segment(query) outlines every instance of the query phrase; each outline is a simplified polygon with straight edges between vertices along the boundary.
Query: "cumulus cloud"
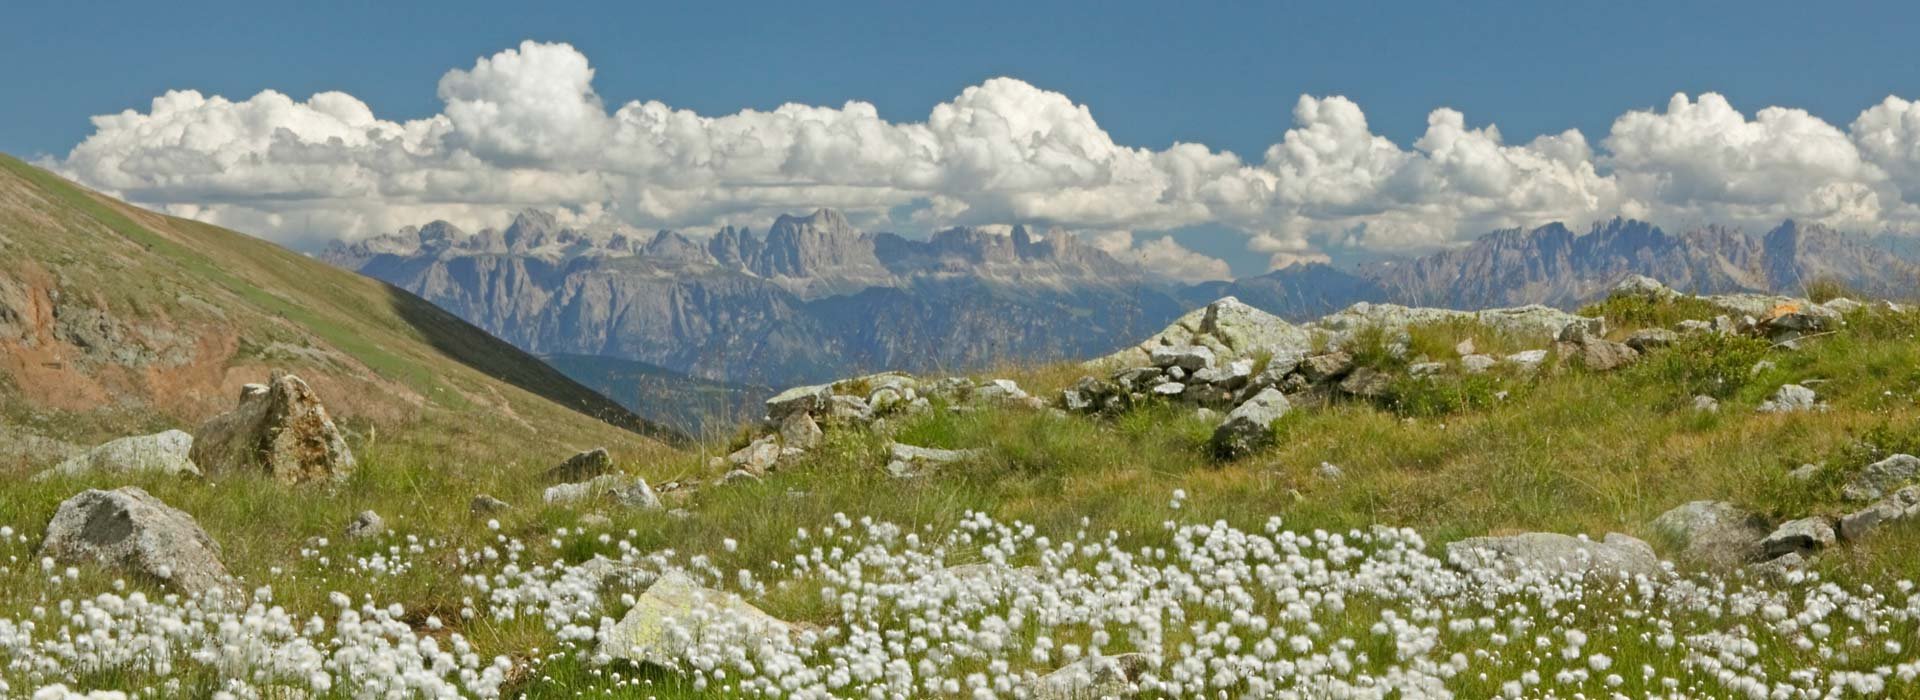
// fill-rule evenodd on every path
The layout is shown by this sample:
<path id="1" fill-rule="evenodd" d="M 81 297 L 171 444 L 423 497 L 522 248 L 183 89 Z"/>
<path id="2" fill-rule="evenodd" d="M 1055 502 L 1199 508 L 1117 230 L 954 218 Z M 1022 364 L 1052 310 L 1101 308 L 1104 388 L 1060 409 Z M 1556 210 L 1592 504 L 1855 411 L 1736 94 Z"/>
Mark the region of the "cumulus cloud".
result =
<path id="1" fill-rule="evenodd" d="M 471 227 L 501 224 L 515 209 L 537 207 L 613 217 L 634 226 L 702 229 L 722 224 L 762 225 L 777 213 L 836 206 L 865 227 L 926 230 L 949 225 L 1015 222 L 1085 231 L 1159 231 L 1204 223 L 1234 228 L 1273 266 L 1325 259 L 1329 247 L 1407 253 L 1450 245 L 1493 228 L 1628 215 L 1679 224 L 1708 220 L 1759 227 L 1789 216 L 1854 229 L 1906 229 L 1920 218 L 1920 105 L 1891 96 L 1842 129 L 1800 110 L 1770 106 L 1749 118 L 1717 94 L 1675 95 L 1663 111 L 1633 111 L 1619 117 L 1597 149 L 1577 130 L 1507 144 L 1498 128 L 1444 107 L 1431 112 L 1424 133 L 1406 148 L 1372 131 L 1361 105 L 1339 96 L 1299 98 L 1284 136 L 1255 162 L 1193 142 L 1156 150 L 1117 144 L 1086 107 L 1065 96 L 1008 77 L 988 80 L 931 109 L 924 121 L 888 122 L 870 104 L 798 105 L 709 117 L 652 100 L 609 106 L 593 87 L 595 67 L 571 45 L 528 42 L 448 72 L 438 85 L 441 113 L 414 121 L 384 120 L 353 96 L 329 91 L 301 101 L 271 90 L 239 102 L 189 91 L 167 92 L 143 110 L 95 117 L 93 134 L 50 166 L 78 180 L 145 205 L 305 246 L 333 238 L 357 238 L 440 217 Z M 1130 233 L 1113 239 L 1113 249 L 1199 279 L 1220 275 L 1220 264 L 1161 236 L 1136 245 Z"/>
<path id="2" fill-rule="evenodd" d="M 1137 241 L 1132 231 L 1107 231 L 1092 237 L 1091 243 L 1123 262 L 1132 263 L 1171 279 L 1187 282 L 1195 282 L 1232 279 L 1231 269 L 1226 261 L 1191 250 L 1169 236 Z"/>

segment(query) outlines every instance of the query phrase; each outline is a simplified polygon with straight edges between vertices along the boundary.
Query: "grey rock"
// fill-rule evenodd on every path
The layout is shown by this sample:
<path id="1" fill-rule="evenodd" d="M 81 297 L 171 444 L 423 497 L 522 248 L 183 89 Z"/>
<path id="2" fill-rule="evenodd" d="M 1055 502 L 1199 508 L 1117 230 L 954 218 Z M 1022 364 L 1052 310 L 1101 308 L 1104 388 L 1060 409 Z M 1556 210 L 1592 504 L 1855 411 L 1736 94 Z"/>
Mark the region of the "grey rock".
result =
<path id="1" fill-rule="evenodd" d="M 1714 332 L 1715 328 L 1713 322 L 1694 319 L 1685 319 L 1680 321 L 1675 325 L 1675 329 L 1682 335 L 1688 335 Z"/>
<path id="2" fill-rule="evenodd" d="M 815 448 L 823 438 L 824 434 L 822 430 L 809 414 L 798 412 L 787 415 L 780 425 L 781 440 L 784 446 L 803 450 Z"/>
<path id="3" fill-rule="evenodd" d="M 743 469 L 736 469 L 728 472 L 718 479 L 717 483 L 721 485 L 732 485 L 746 483 L 757 483 L 761 481 L 760 477 L 754 473 Z"/>
<path id="4" fill-rule="evenodd" d="M 974 389 L 973 394 L 974 398 L 986 401 L 1023 401 L 1029 398 L 1029 394 L 1019 387 L 1014 381 L 1006 379 L 994 379 Z"/>
<path id="5" fill-rule="evenodd" d="M 1792 470 L 1788 473 L 1788 477 L 1796 481 L 1810 481 L 1819 475 L 1823 469 L 1821 465 L 1809 463 L 1810 464 L 1804 464 Z"/>
<path id="6" fill-rule="evenodd" d="M 733 595 L 699 586 L 688 574 L 675 570 L 667 572 L 650 585 L 618 622 L 603 630 L 599 637 L 599 652 L 609 657 L 674 669 L 683 668 L 690 651 L 703 646 L 754 649 L 766 646 L 786 649 L 797 629 Z"/>
<path id="7" fill-rule="evenodd" d="M 1326 462 L 1322 462 L 1315 470 L 1315 475 L 1325 480 L 1332 481 L 1338 481 L 1344 478 L 1344 472 L 1339 466 Z"/>
<path id="8" fill-rule="evenodd" d="M 481 516 L 499 513 L 510 509 L 511 505 L 501 500 L 486 494 L 481 494 L 476 496 L 470 501 L 469 508 L 472 514 Z"/>
<path id="9" fill-rule="evenodd" d="M 770 471 L 777 467 L 781 454 L 780 444 L 771 436 L 762 436 L 744 447 L 727 456 L 726 462 L 737 468 L 758 474 Z"/>
<path id="10" fill-rule="evenodd" d="M 341 481 L 349 476 L 356 462 L 342 435 L 311 388 L 296 376 L 275 371 L 267 385 L 246 385 L 235 409 L 207 421 L 196 431 L 189 457 L 209 475 L 262 471 L 285 483 L 298 483 L 319 480 Z"/>
<path id="11" fill-rule="evenodd" d="M 1660 282 L 1648 276 L 1637 274 L 1631 274 L 1617 281 L 1609 290 L 1608 296 L 1635 296 L 1661 299 L 1676 296 L 1677 293 Z"/>
<path id="12" fill-rule="evenodd" d="M 1815 392 L 1808 388 L 1797 384 L 1785 384 L 1770 399 L 1762 403 L 1757 409 L 1760 413 L 1789 413 L 1809 411 L 1820 408 Z"/>
<path id="13" fill-rule="evenodd" d="M 1212 350 L 1204 346 L 1190 346 L 1156 347 L 1150 351 L 1150 360 L 1154 366 L 1162 368 L 1178 368 L 1190 373 L 1213 367 L 1216 359 Z"/>
<path id="14" fill-rule="evenodd" d="M 1366 398 L 1376 398 L 1386 395 L 1392 386 L 1392 377 L 1386 373 L 1367 367 L 1361 367 L 1353 370 L 1337 383 L 1339 388 L 1345 394 Z"/>
<path id="15" fill-rule="evenodd" d="M 578 521 L 578 525 L 583 528 L 598 530 L 610 529 L 614 523 L 608 516 L 597 513 L 588 513 L 580 517 Z"/>
<path id="16" fill-rule="evenodd" d="M 1439 375 L 1445 373 L 1448 365 L 1444 362 L 1418 362 L 1408 366 L 1407 370 L 1409 375 L 1413 377 L 1427 377 Z"/>
<path id="17" fill-rule="evenodd" d="M 1267 446 L 1273 439 L 1272 425 L 1286 414 L 1291 407 L 1285 396 L 1278 389 L 1268 388 L 1234 408 L 1216 429 L 1211 439 L 1211 443 L 1214 453 L 1224 458 L 1232 458 L 1244 455 Z"/>
<path id="18" fill-rule="evenodd" d="M 1235 391 L 1244 387 L 1252 380 L 1255 360 L 1251 358 L 1240 358 L 1228 362 L 1213 381 L 1216 386 L 1227 391 Z"/>
<path id="19" fill-rule="evenodd" d="M 542 497 L 546 504 L 571 506 L 586 503 L 608 503 L 625 508 L 651 510 L 663 507 L 658 496 L 644 479 L 618 474 L 607 474 L 584 482 L 555 485 L 544 490 Z"/>
<path id="20" fill-rule="evenodd" d="M 1603 339 L 1597 336 L 1587 336 L 1576 342 L 1561 344 L 1563 356 L 1569 357 L 1580 366 L 1590 371 L 1601 372 L 1612 371 L 1629 365 L 1638 360 L 1639 353 L 1627 345 Z"/>
<path id="21" fill-rule="evenodd" d="M 1477 349 L 1476 344 L 1472 338 L 1466 338 L 1457 343 L 1454 348 L 1457 355 L 1464 357 L 1477 354 Z"/>
<path id="22" fill-rule="evenodd" d="M 1320 383 L 1340 378 L 1353 369 L 1354 363 L 1352 356 L 1348 353 L 1336 351 L 1307 357 L 1302 360 L 1297 368 L 1297 372 L 1311 382 Z"/>
<path id="23" fill-rule="evenodd" d="M 1672 330 L 1657 328 L 1647 328 L 1635 331 L 1625 341 L 1626 345 L 1636 351 L 1642 353 L 1655 349 L 1668 347 L 1678 340 L 1679 334 Z"/>
<path id="24" fill-rule="evenodd" d="M 1135 694 L 1137 685 L 1151 668 L 1150 658 L 1138 653 L 1125 653 L 1111 656 L 1094 656 L 1081 659 L 1039 678 L 1028 690 L 1026 696 L 1034 700 L 1083 700 L 1130 697 Z"/>
<path id="25" fill-rule="evenodd" d="M 1600 542 L 1556 533 L 1525 533 L 1511 536 L 1468 538 L 1446 545 L 1448 563 L 1465 571 L 1512 574 L 1524 571 L 1606 577 L 1662 577 L 1666 572 L 1651 547 L 1644 542 L 1618 533 L 1610 533 Z"/>
<path id="26" fill-rule="evenodd" d="M 201 473 L 190 457 L 193 440 L 193 436 L 177 429 L 149 435 L 125 437 L 107 442 L 66 460 L 35 478 L 43 478 L 53 475 L 75 476 L 92 473 L 115 474 L 158 473 L 199 477 Z"/>
<path id="27" fill-rule="evenodd" d="M 349 523 L 345 531 L 346 537 L 350 539 L 366 539 L 378 536 L 387 530 L 384 520 L 375 511 L 366 510 L 357 514 Z"/>
<path id="28" fill-rule="evenodd" d="M 1158 397 L 1167 398 L 1177 398 L 1186 391 L 1187 386 L 1177 382 L 1167 382 L 1155 386 L 1151 389 L 1151 393 Z"/>
<path id="29" fill-rule="evenodd" d="M 593 478 L 607 473 L 613 470 L 614 466 L 612 458 L 606 449 L 602 447 L 580 452 L 547 471 L 542 476 L 547 483 L 563 482 L 577 482 Z"/>
<path id="30" fill-rule="evenodd" d="M 1692 564 L 1720 569 L 1728 569 L 1758 560 L 1764 552 L 1761 543 L 1770 533 L 1764 521 L 1756 515 L 1726 502 L 1701 500 L 1690 502 L 1674 508 L 1655 519 L 1651 524 L 1652 529 L 1679 546 L 1679 559 Z"/>
<path id="31" fill-rule="evenodd" d="M 1747 565 L 1744 570 L 1751 576 L 1774 585 L 1785 585 L 1791 582 L 1793 573 L 1807 568 L 1814 560 L 1797 552 L 1790 552 L 1778 557 L 1765 561 Z"/>
<path id="32" fill-rule="evenodd" d="M 1483 354 L 1469 354 L 1461 357 L 1461 364 L 1463 371 L 1474 374 L 1483 373 L 1494 367 L 1497 361 L 1491 356 Z"/>
<path id="33" fill-rule="evenodd" d="M 1718 413 L 1720 406 L 1718 400 L 1710 396 L 1702 395 L 1696 395 L 1693 399 L 1692 405 L 1694 412 L 1709 413 Z"/>
<path id="34" fill-rule="evenodd" d="M 1305 355 L 1314 345 L 1313 332 L 1230 297 L 1225 297 L 1178 318 L 1167 328 L 1136 347 L 1120 351 L 1089 363 L 1096 366 L 1119 367 L 1151 364 L 1150 358 L 1154 348 L 1204 346 L 1213 352 L 1217 363 L 1265 352 L 1274 357 L 1297 357 Z"/>
<path id="35" fill-rule="evenodd" d="M 1538 369 L 1545 361 L 1549 355 L 1547 350 L 1534 349 L 1515 353 L 1505 356 L 1504 361 L 1517 367 L 1524 371 L 1532 371 Z"/>
<path id="36" fill-rule="evenodd" d="M 40 549 L 40 555 L 64 563 L 91 563 L 150 578 L 188 595 L 231 589 L 234 582 L 220 558 L 220 547 L 189 514 L 171 507 L 141 489 L 129 486 L 110 491 L 87 490 L 62 502 L 47 527 L 47 532 Z"/>
<path id="37" fill-rule="evenodd" d="M 833 395 L 828 398 L 825 409 L 826 417 L 830 422 L 845 424 L 854 424 L 870 422 L 873 418 L 873 410 L 861 396 Z"/>
<path id="38" fill-rule="evenodd" d="M 832 392 L 830 385 L 810 385 L 790 388 L 775 395 L 765 401 L 768 420 L 779 421 L 796 412 L 814 413 L 825 409 Z"/>
<path id="39" fill-rule="evenodd" d="M 1795 552 L 1804 553 L 1815 553 L 1833 544 L 1836 540 L 1836 534 L 1831 524 L 1823 517 L 1809 517 L 1783 523 L 1764 539 L 1761 544 L 1766 558 L 1772 558 Z"/>
<path id="40" fill-rule="evenodd" d="M 1920 513 L 1920 487 L 1908 486 L 1892 493 L 1886 498 L 1865 508 L 1841 517 L 1838 523 L 1838 536 L 1847 541 L 1859 541 L 1882 526 L 1890 523 L 1909 519 Z"/>
<path id="41" fill-rule="evenodd" d="M 922 447 L 901 443 L 893 443 L 889 449 L 889 455 L 894 460 L 910 463 L 929 464 L 947 464 L 983 457 L 987 450 L 977 448 L 965 449 L 946 449 Z"/>
<path id="42" fill-rule="evenodd" d="M 1845 485 L 1842 490 L 1843 498 L 1854 501 L 1870 501 L 1878 499 L 1887 493 L 1914 480 L 1920 473 L 1920 458 L 1904 454 L 1897 454 L 1869 465 Z"/>

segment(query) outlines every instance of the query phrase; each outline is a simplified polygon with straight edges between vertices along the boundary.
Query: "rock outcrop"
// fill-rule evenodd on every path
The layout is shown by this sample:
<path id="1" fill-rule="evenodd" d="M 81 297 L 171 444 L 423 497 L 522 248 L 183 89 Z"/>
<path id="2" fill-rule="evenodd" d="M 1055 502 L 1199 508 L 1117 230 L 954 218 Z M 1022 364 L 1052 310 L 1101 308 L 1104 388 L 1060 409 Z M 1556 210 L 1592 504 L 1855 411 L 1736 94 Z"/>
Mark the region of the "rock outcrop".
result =
<path id="1" fill-rule="evenodd" d="M 39 554 L 60 562 L 98 564 L 155 580 L 188 595 L 199 594 L 229 588 L 234 581 L 221 560 L 219 545 L 186 513 L 171 507 L 137 487 L 124 487 L 110 491 L 88 490 L 62 502 L 48 526 Z"/>
<path id="2" fill-rule="evenodd" d="M 1449 563 L 1463 570 L 1511 575 L 1530 572 L 1610 577 L 1662 577 L 1665 571 L 1651 546 L 1640 540 L 1618 533 L 1610 533 L 1600 541 L 1553 533 L 1525 533 L 1513 536 L 1468 538 L 1447 545 L 1446 553 Z"/>
<path id="3" fill-rule="evenodd" d="M 92 473 L 129 474 L 138 473 L 159 473 L 200 477 L 201 471 L 191 458 L 193 436 L 177 429 L 160 433 L 115 439 L 68 459 L 38 476 L 43 477 L 54 475 L 75 476 Z"/>
<path id="4" fill-rule="evenodd" d="M 237 408 L 205 422 L 194 435 L 191 458 L 210 476 L 260 471 L 286 483 L 344 480 L 352 471 L 356 462 L 343 436 L 312 389 L 295 375 L 275 372 L 267 385 L 250 384 L 243 388 Z"/>
<path id="5" fill-rule="evenodd" d="M 599 639 L 599 652 L 611 657 L 669 668 L 681 668 L 689 649 L 709 645 L 719 648 L 751 648 L 767 645 L 788 645 L 797 628 L 743 601 L 737 596 L 699 586 L 687 573 L 674 570 L 661 575 L 637 600 L 634 605 L 618 622 L 602 632 Z"/>

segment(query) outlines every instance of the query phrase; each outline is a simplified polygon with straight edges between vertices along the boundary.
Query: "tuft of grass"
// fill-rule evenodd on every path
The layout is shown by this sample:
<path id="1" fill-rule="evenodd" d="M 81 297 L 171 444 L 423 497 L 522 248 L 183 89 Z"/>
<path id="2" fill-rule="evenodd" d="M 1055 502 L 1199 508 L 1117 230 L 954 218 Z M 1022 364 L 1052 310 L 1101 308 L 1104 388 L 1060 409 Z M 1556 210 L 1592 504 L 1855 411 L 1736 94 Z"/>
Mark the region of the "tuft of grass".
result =
<path id="1" fill-rule="evenodd" d="M 1658 298 L 1642 295 L 1614 295 L 1582 308 L 1577 312 L 1584 316 L 1597 316 L 1605 318 L 1612 333 L 1620 335 L 1644 328 L 1670 328 L 1684 320 L 1708 320 L 1725 313 L 1707 301 L 1694 296 L 1680 295 Z"/>
<path id="2" fill-rule="evenodd" d="M 1858 299 L 1862 296 L 1842 279 L 1832 276 L 1821 276 L 1808 281 L 1804 284 L 1803 295 L 1814 304 L 1823 304 L 1829 301 L 1840 298 Z"/>

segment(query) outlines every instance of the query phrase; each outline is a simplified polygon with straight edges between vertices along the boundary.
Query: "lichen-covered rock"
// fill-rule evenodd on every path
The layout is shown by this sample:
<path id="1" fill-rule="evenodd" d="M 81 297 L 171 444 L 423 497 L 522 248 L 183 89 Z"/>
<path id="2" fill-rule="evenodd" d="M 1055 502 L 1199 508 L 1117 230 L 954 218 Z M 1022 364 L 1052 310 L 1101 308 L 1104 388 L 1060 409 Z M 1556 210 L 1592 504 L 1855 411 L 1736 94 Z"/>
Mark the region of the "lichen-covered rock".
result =
<path id="1" fill-rule="evenodd" d="M 1841 496 L 1852 501 L 1872 501 L 1880 498 L 1889 492 L 1914 480 L 1920 473 L 1920 458 L 1905 454 L 1896 454 L 1869 465 L 1843 487 Z"/>
<path id="2" fill-rule="evenodd" d="M 1561 344 L 1562 355 L 1571 359 L 1580 366 L 1590 371 L 1605 372 L 1625 367 L 1638 359 L 1639 353 L 1627 345 L 1603 339 L 1597 336 L 1588 335 L 1581 337 L 1578 341 Z"/>
<path id="3" fill-rule="evenodd" d="M 1297 373 L 1309 381 L 1315 383 L 1327 382 L 1345 376 L 1354 366 L 1353 357 L 1348 353 L 1336 351 L 1303 358 L 1296 369 Z"/>
<path id="4" fill-rule="evenodd" d="M 1130 697 L 1136 692 L 1138 683 L 1151 668 L 1150 658 L 1138 653 L 1125 653 L 1111 656 L 1092 656 L 1078 660 L 1040 678 L 1029 688 L 1026 697 L 1036 700 L 1087 700 Z"/>
<path id="5" fill-rule="evenodd" d="M 1841 517 L 1838 523 L 1837 533 L 1840 538 L 1849 541 L 1858 541 L 1888 523 L 1910 519 L 1920 514 L 1920 487 L 1909 486 L 1895 491 L 1882 500 L 1860 510 Z"/>
<path id="6" fill-rule="evenodd" d="M 608 473 L 614 469 L 613 459 L 604 447 L 579 452 L 558 465 L 546 471 L 543 475 L 543 479 L 548 482 L 577 482 L 593 478 Z"/>
<path id="7" fill-rule="evenodd" d="M 1692 564 L 1721 569 L 1729 569 L 1758 560 L 1763 554 L 1761 542 L 1770 532 L 1761 518 L 1728 502 L 1701 500 L 1683 504 L 1664 513 L 1651 523 L 1652 529 L 1673 542 L 1679 549 L 1679 560 Z"/>
<path id="8" fill-rule="evenodd" d="M 1627 346 L 1641 353 L 1669 346 L 1678 340 L 1679 334 L 1672 330 L 1661 328 L 1647 328 L 1635 331 L 1624 341 Z"/>
<path id="9" fill-rule="evenodd" d="M 1462 370 L 1471 374 L 1483 373 L 1493 368 L 1497 361 L 1491 356 L 1483 354 L 1466 354 L 1461 359 Z"/>
<path id="10" fill-rule="evenodd" d="M 1090 362 L 1089 366 L 1112 367 L 1134 367 L 1151 364 L 1150 355 L 1154 348 L 1200 346 L 1208 348 L 1215 356 L 1216 362 L 1225 362 L 1262 353 L 1278 358 L 1304 356 L 1314 347 L 1314 333 L 1231 297 L 1224 297 L 1181 317 L 1164 330 L 1139 345 Z"/>
<path id="11" fill-rule="evenodd" d="M 190 476 L 199 476 L 201 472 L 191 459 L 193 436 L 180 430 L 169 430 L 157 434 L 119 438 L 102 444 L 83 453 L 70 458 L 40 475 L 44 477 L 55 475 L 75 476 L 92 473 L 131 474 L 136 473 L 157 473 Z"/>
<path id="12" fill-rule="evenodd" d="M 790 648 L 796 628 L 733 595 L 699 586 L 687 573 L 670 570 L 651 584 L 619 622 L 605 629 L 599 636 L 599 652 L 610 657 L 669 668 L 681 668 L 690 650 L 710 645 L 716 648 L 743 648 L 749 650 L 749 659 L 756 656 L 751 650 L 769 645 L 783 649 Z"/>
<path id="13" fill-rule="evenodd" d="M 619 507 L 650 510 L 662 508 L 661 501 L 644 479 L 618 474 L 610 474 L 597 477 L 585 482 L 555 485 L 543 491 L 543 502 L 552 505 L 575 505 L 585 503 L 605 502 Z"/>
<path id="14" fill-rule="evenodd" d="M 818 412 L 825 408 L 832 393 L 831 385 L 809 385 L 787 389 L 766 400 L 767 418 L 771 421 L 781 421 L 794 412 Z"/>
<path id="15" fill-rule="evenodd" d="M 1816 410 L 1821 408 L 1814 391 L 1804 386 L 1796 384 L 1786 384 L 1779 388 L 1771 398 L 1761 404 L 1757 409 L 1760 413 L 1792 413 Z"/>
<path id="16" fill-rule="evenodd" d="M 1385 395 L 1391 389 L 1393 379 L 1391 375 L 1368 367 L 1362 367 L 1353 370 L 1337 384 L 1340 391 L 1349 395 L 1367 398 L 1377 398 Z"/>
<path id="17" fill-rule="evenodd" d="M 511 505 L 506 502 L 487 494 L 480 494 L 471 499 L 469 506 L 470 513 L 477 516 L 484 516 L 503 512 L 510 509 Z"/>
<path id="18" fill-rule="evenodd" d="M 1446 552 L 1449 564 L 1466 571 L 1510 574 L 1531 571 L 1544 573 L 1610 577 L 1662 577 L 1665 571 L 1651 547 L 1642 541 L 1619 533 L 1610 533 L 1599 542 L 1557 533 L 1525 533 L 1511 536 L 1467 538 L 1447 545 Z"/>
<path id="19" fill-rule="evenodd" d="M 195 432 L 190 459 L 209 475 L 262 471 L 283 482 L 296 483 L 320 480 L 344 481 L 356 464 L 344 438 L 315 393 L 304 381 L 291 374 L 275 372 L 267 385 L 247 385 L 243 390 L 237 408 L 207 421 Z"/>
<path id="20" fill-rule="evenodd" d="M 1271 443 L 1273 436 L 1272 425 L 1286 414 L 1291 407 L 1284 394 L 1276 388 L 1269 388 L 1248 399 L 1229 413 L 1227 417 L 1216 429 L 1211 439 L 1211 445 L 1215 454 L 1223 458 L 1234 458 L 1262 448 Z"/>
<path id="21" fill-rule="evenodd" d="M 124 487 L 110 491 L 87 490 L 63 502 L 50 522 L 39 553 L 58 562 L 98 564 L 154 579 L 188 595 L 230 588 L 234 580 L 220 560 L 220 547 L 188 513 L 172 508 L 138 487 Z"/>
<path id="22" fill-rule="evenodd" d="M 784 446 L 803 450 L 815 448 L 825 436 L 822 430 L 809 414 L 802 412 L 795 412 L 787 416 L 780 425 L 781 440 Z"/>
<path id="23" fill-rule="evenodd" d="M 763 436 L 726 457 L 725 462 L 735 467 L 756 474 L 763 474 L 777 467 L 781 454 L 781 448 L 774 436 Z"/>
<path id="24" fill-rule="evenodd" d="M 1784 522 L 1762 541 L 1765 557 L 1772 558 L 1795 552 L 1807 554 L 1816 553 L 1836 542 L 1836 534 L 1832 526 L 1825 518 L 1816 516 Z"/>
<path id="25" fill-rule="evenodd" d="M 349 523 L 344 534 L 350 539 L 365 539 L 377 536 L 386 531 L 386 525 L 383 519 L 375 511 L 365 510 L 356 515 Z"/>

